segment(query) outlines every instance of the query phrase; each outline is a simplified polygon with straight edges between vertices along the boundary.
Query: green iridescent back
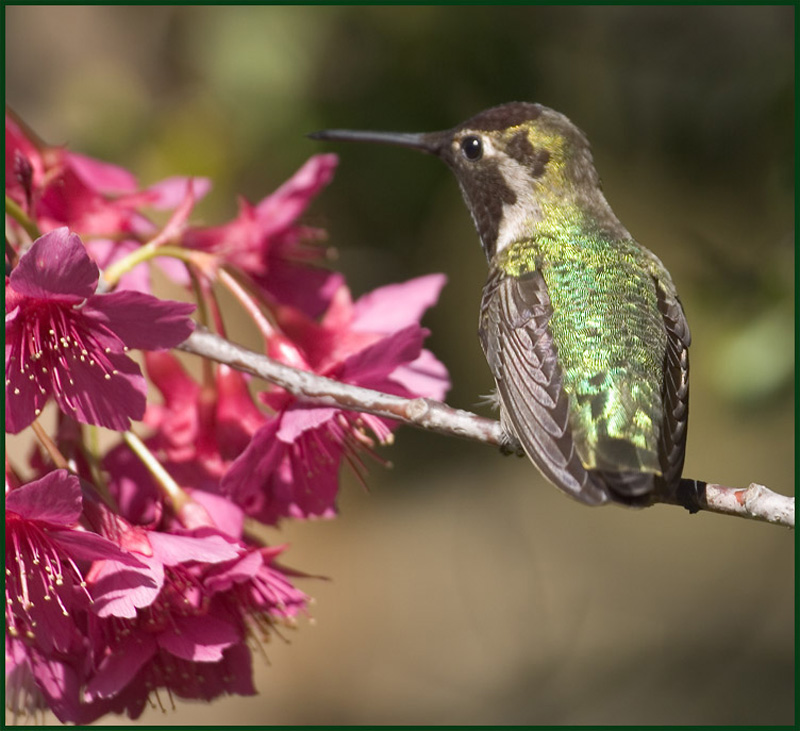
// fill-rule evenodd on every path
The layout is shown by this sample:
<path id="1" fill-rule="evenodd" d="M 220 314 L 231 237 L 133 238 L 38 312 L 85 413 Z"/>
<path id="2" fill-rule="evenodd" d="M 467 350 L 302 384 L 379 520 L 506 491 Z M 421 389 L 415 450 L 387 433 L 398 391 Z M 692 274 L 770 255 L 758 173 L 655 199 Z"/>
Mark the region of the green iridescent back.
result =
<path id="1" fill-rule="evenodd" d="M 628 470 L 660 474 L 659 443 L 663 414 L 662 396 L 664 355 L 668 340 L 657 302 L 656 286 L 650 269 L 658 261 L 631 239 L 611 240 L 579 214 L 572 220 L 560 220 L 557 230 L 539 230 L 534 239 L 513 243 L 497 259 L 505 273 L 516 276 L 535 269 L 541 273 L 546 283 L 553 311 L 548 324 L 557 351 L 564 390 L 569 398 L 570 422 L 576 447 L 585 469 Z"/>

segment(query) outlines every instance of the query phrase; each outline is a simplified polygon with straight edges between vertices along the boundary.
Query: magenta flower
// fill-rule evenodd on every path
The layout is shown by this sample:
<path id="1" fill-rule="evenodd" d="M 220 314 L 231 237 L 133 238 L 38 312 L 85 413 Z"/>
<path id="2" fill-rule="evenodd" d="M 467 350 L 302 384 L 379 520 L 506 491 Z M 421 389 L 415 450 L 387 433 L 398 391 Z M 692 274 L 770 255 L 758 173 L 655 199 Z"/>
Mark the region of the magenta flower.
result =
<path id="1" fill-rule="evenodd" d="M 321 189 L 331 181 L 338 159 L 333 153 L 312 156 L 293 176 L 276 191 L 254 206 L 241 198 L 239 202 L 239 213 L 236 219 L 225 225 L 186 230 L 182 240 L 183 246 L 213 253 L 247 273 L 277 302 L 295 306 L 314 318 L 325 309 L 333 292 L 344 281 L 340 274 L 308 266 L 324 256 L 324 251 L 316 246 L 304 246 L 302 242 L 321 237 L 323 232 L 297 224 L 298 219 Z"/>
<path id="2" fill-rule="evenodd" d="M 213 390 L 205 390 L 185 372 L 179 361 L 169 352 L 148 352 L 145 357 L 146 371 L 152 383 L 162 394 L 164 404 L 148 406 L 144 422 L 156 430 L 156 435 L 147 443 L 156 447 L 171 463 L 200 462 L 207 465 L 209 473 L 220 476 L 229 463 L 243 451 L 255 430 L 263 424 L 265 417 L 253 401 L 243 374 L 224 365 L 217 366 Z"/>
<path id="3" fill-rule="evenodd" d="M 6 115 L 6 193 L 21 205 L 42 232 L 65 226 L 88 239 L 86 245 L 91 256 L 102 269 L 107 267 L 140 246 L 142 242 L 155 234 L 157 227 L 140 212 L 145 207 L 161 210 L 176 208 L 185 200 L 189 185 L 193 200 L 201 198 L 211 187 L 209 179 L 173 176 L 140 191 L 134 175 L 123 168 L 57 147 L 47 146 L 40 141 L 33 142 L 13 119 Z M 140 266 L 124 275 L 117 289 L 132 289 L 149 292 L 149 269 L 145 266 Z"/>
<path id="4" fill-rule="evenodd" d="M 146 385 L 138 366 L 125 353 L 130 348 L 159 349 L 172 347 L 183 341 L 192 331 L 193 323 L 187 316 L 195 307 L 191 304 L 160 300 L 145 294 L 128 291 L 97 295 L 98 269 L 86 252 L 78 236 L 61 227 L 36 240 L 9 277 L 6 290 L 6 430 L 15 434 L 33 422 L 52 395 L 62 410 L 80 422 L 94 424 L 117 430 L 129 429 L 131 419 L 141 419 L 145 410 Z"/>
<path id="5" fill-rule="evenodd" d="M 247 448 L 222 478 L 222 490 L 250 515 L 267 524 L 275 524 L 282 518 L 334 517 L 340 463 L 345 458 L 359 477 L 363 466 L 358 452 L 370 452 L 374 443 L 367 433 L 368 429 L 380 443 L 388 440 L 396 423 L 368 414 L 355 414 L 337 409 L 304 406 L 284 391 L 276 390 L 260 394 L 263 401 L 278 413 L 254 433 Z M 353 304 L 347 287 L 341 286 L 320 324 L 291 307 L 280 310 L 277 319 L 283 333 L 293 342 L 313 371 L 344 382 L 408 397 L 420 396 L 441 399 L 450 386 L 445 367 L 421 346 L 428 332 L 419 325 L 419 319 L 436 300 L 446 279 L 441 275 L 431 275 L 373 291 Z"/>
<path id="6" fill-rule="evenodd" d="M 8 194 L 27 209 L 30 216 L 47 227 L 57 227 L 67 224 L 73 225 L 77 223 L 78 216 L 67 214 L 79 201 L 83 205 L 78 207 L 88 211 L 97 207 L 93 199 L 97 196 L 125 195 L 134 193 L 137 189 L 135 177 L 129 172 L 121 167 L 69 152 L 65 148 L 45 146 L 40 140 L 30 140 L 26 130 L 6 114 L 5 123 L 5 145 L 6 189 Z M 46 213 L 49 208 L 59 209 L 60 214 L 53 216 Z M 44 197 L 51 197 L 50 205 L 41 206 Z M 78 186 L 86 190 L 83 194 L 75 194 Z"/>
<path id="7" fill-rule="evenodd" d="M 201 197 L 211 188 L 209 179 L 174 176 L 140 191 L 134 175 L 122 167 L 57 147 L 47 146 L 37 140 L 35 144 L 13 119 L 6 115 L 5 132 L 6 193 L 23 206 L 41 230 L 51 230 L 65 225 L 75 231 L 95 237 L 106 235 L 116 238 L 125 233 L 145 235 L 156 228 L 137 210 L 145 206 L 161 210 L 175 208 L 184 199 L 188 182 L 192 181 L 195 199 Z"/>
<path id="8" fill-rule="evenodd" d="M 215 593 L 214 601 L 222 605 L 227 613 L 238 618 L 241 623 L 263 624 L 272 622 L 273 618 L 290 621 L 300 613 L 307 610 L 308 597 L 292 585 L 287 575 L 305 576 L 280 566 L 274 560 L 284 550 L 285 546 L 252 548 L 239 559 L 214 568 L 208 572 L 204 581 L 206 588 Z"/>
<path id="9" fill-rule="evenodd" d="M 192 489 L 192 497 L 205 511 L 213 528 L 200 529 L 197 533 L 215 530 L 239 541 L 240 553 L 235 559 L 209 566 L 203 572 L 203 587 L 212 598 L 212 611 L 221 616 L 227 616 L 245 632 L 247 626 L 259 626 L 264 631 L 274 620 L 291 622 L 299 613 L 307 611 L 309 598 L 291 583 L 289 576 L 310 578 L 309 575 L 279 565 L 275 559 L 286 550 L 287 545 L 279 546 L 252 545 L 244 539 L 244 512 L 224 496 Z"/>
<path id="10" fill-rule="evenodd" d="M 210 518 L 199 528 L 186 532 L 164 514 L 156 531 L 133 525 L 102 507 L 96 517 L 110 536 L 139 560 L 137 566 L 126 565 L 116 560 L 116 555 L 95 561 L 85 580 L 93 599 L 69 652 L 38 652 L 6 644 L 12 660 L 11 670 L 17 707 L 21 698 L 35 697 L 34 689 L 62 721 L 86 723 L 112 711 L 138 718 L 152 693 L 164 688 L 170 696 L 208 701 L 224 694 L 254 695 L 251 655 L 245 640 L 250 624 L 263 630 L 278 620 L 289 620 L 306 605 L 307 598 L 290 584 L 287 576 L 293 572 L 278 567 L 273 559 L 282 550 L 251 547 L 242 542 L 243 518 L 241 510 L 222 497 L 193 490 L 198 507 Z M 34 683 L 25 691 L 17 686 Z"/>
<path id="11" fill-rule="evenodd" d="M 149 607 L 156 601 L 169 602 L 170 595 L 185 594 L 181 602 L 186 599 L 185 592 L 187 588 L 178 581 L 176 589 L 175 577 L 185 573 L 183 565 L 190 561 L 206 566 L 235 558 L 241 553 L 237 541 L 219 532 L 199 531 L 187 531 L 179 528 L 164 530 L 152 530 L 137 526 L 103 508 L 100 512 L 105 534 L 138 560 L 136 567 L 112 559 L 95 562 L 86 577 L 93 591 L 93 612 L 101 617 L 114 617 L 135 618 L 138 610 Z"/>
<path id="12" fill-rule="evenodd" d="M 88 560 L 111 560 L 127 568 L 144 567 L 139 560 L 100 535 L 78 528 L 78 521 L 82 513 L 82 497 L 79 479 L 63 470 L 57 470 L 7 493 L 5 517 L 6 543 L 6 627 L 9 634 L 48 652 L 55 650 L 66 651 L 76 639 L 75 612 L 84 612 L 91 599 L 78 563 Z"/>
<path id="13" fill-rule="evenodd" d="M 418 396 L 442 400 L 451 386 L 447 369 L 430 351 L 421 348 L 422 341 L 429 333 L 418 324 L 427 309 L 436 303 L 447 278 L 441 274 L 430 274 L 401 283 L 384 286 L 365 295 L 351 305 L 348 297 L 338 302 L 335 314 L 332 307 L 322 324 L 345 336 L 346 331 L 362 336 L 370 334 L 375 342 L 368 348 L 349 354 L 339 366 L 333 366 L 326 374 L 340 380 L 399 395 Z M 394 359 L 396 367 L 386 368 Z M 417 339 L 420 347 L 417 351 Z"/>
<path id="14" fill-rule="evenodd" d="M 61 410 L 50 444 L 35 423 L 40 440 L 29 465 L 44 477 L 22 486 L 11 461 L 6 474 L 6 679 L 10 710 L 31 713 L 47 707 L 64 723 L 88 724 L 111 712 L 137 718 L 155 698 L 210 700 L 224 694 L 253 695 L 251 646 L 308 612 L 309 597 L 295 586 L 297 577 L 314 578 L 280 564 L 286 546 L 265 546 L 251 529 L 251 517 L 273 526 L 284 520 L 334 517 L 343 462 L 363 481 L 364 461 L 391 439 L 395 421 L 333 407 L 310 407 L 276 385 L 253 397 L 249 377 L 226 366 L 206 366 L 197 381 L 169 351 L 192 333 L 192 305 L 160 300 L 149 294 L 150 260 L 159 254 L 156 266 L 206 300 L 205 312 L 221 333 L 228 323 L 215 286 L 227 287 L 257 324 L 270 358 L 346 383 L 408 397 L 442 398 L 450 386 L 446 369 L 424 346 L 428 332 L 419 322 L 437 300 L 445 277 L 433 275 L 375 290 L 354 302 L 341 274 L 325 270 L 324 232 L 299 223 L 314 198 L 333 179 L 336 155 L 312 156 L 281 188 L 254 205 L 241 199 L 237 216 L 223 225 L 202 228 L 188 223 L 196 200 L 210 188 L 207 180 L 173 177 L 142 190 L 129 170 L 43 143 L 9 112 L 6 117 L 6 196 L 11 202 L 7 215 L 6 337 L 6 431 L 17 433 L 33 423 L 52 398 Z M 133 421 L 142 419 L 149 432 L 141 444 L 126 438 L 109 450 L 87 442 L 86 423 L 124 431 Z M 170 211 L 166 223 L 158 228 L 143 214 L 150 207 Z M 144 370 L 162 398 L 147 403 Z M 146 244 L 146 249 L 122 266 L 107 268 Z M 129 357 L 129 349 L 143 349 L 144 369 Z M 77 476 L 51 467 L 64 461 Z M 31 244 L 30 230 L 45 232 Z"/>
<path id="15" fill-rule="evenodd" d="M 149 636 L 134 638 L 119 637 L 108 646 L 107 654 L 96 670 L 89 675 L 81 711 L 82 723 L 89 722 L 107 713 L 127 714 L 131 719 L 137 719 L 148 705 L 152 704 L 151 695 L 165 689 L 167 697 L 171 697 L 208 702 L 225 695 L 251 696 L 257 693 L 252 680 L 252 658 L 248 646 L 241 639 L 232 642 L 233 634 L 231 628 L 223 623 L 178 621 L 174 631 L 186 633 L 188 645 L 199 634 L 207 634 L 207 643 L 217 642 L 222 648 L 216 661 L 191 660 L 159 646 L 155 638 Z"/>
<path id="16" fill-rule="evenodd" d="M 62 723 L 86 723 L 100 716 L 88 717 L 81 703 L 82 658 L 86 657 L 88 646 L 76 644 L 69 653 L 52 651 L 45 653 L 29 643 L 6 634 L 6 706 L 14 715 L 30 718 L 45 709 L 52 711 Z"/>
<path id="17" fill-rule="evenodd" d="M 244 375 L 225 366 L 217 366 L 213 388 L 203 388 L 183 368 L 177 358 L 166 352 L 147 352 L 145 356 L 146 371 L 151 382 L 162 394 L 163 404 L 149 403 L 143 421 L 154 431 L 145 441 L 148 448 L 159 457 L 162 464 L 182 487 L 219 493 L 220 479 L 230 465 L 246 448 L 253 434 L 267 418 L 252 400 Z M 161 496 L 150 474 L 124 444 L 109 451 L 104 460 L 104 466 L 109 474 L 109 486 L 124 517 L 137 524 L 154 524 L 161 513 Z"/>
<path id="18" fill-rule="evenodd" d="M 206 525 L 182 534 L 129 527 L 122 544 L 139 543 L 137 554 L 147 568 L 133 570 L 110 561 L 97 563 L 87 578 L 94 590 L 96 619 L 90 625 L 94 669 L 87 680 L 85 697 L 88 704 L 105 704 L 114 711 L 126 710 L 131 717 L 137 717 L 151 691 L 163 687 L 177 697 L 209 700 L 223 693 L 253 694 L 250 656 L 245 644 L 246 625 L 241 621 L 242 608 L 229 612 L 228 605 L 235 604 L 246 580 L 260 588 L 269 581 L 273 589 L 263 594 L 270 597 L 273 611 L 293 612 L 295 603 L 305 601 L 305 596 L 279 580 L 277 567 L 267 566 L 263 572 L 249 566 L 253 554 L 260 563 L 266 563 L 260 550 L 247 547 L 241 540 L 243 522 L 240 510 L 221 497 L 193 490 L 198 506 L 209 517 Z"/>
<path id="19" fill-rule="evenodd" d="M 319 416 L 318 428 L 291 430 L 285 437 L 281 430 L 283 413 L 271 419 L 255 433 L 248 447 L 232 465 L 221 481 L 221 489 L 249 515 L 266 524 L 275 525 L 283 518 L 331 518 L 335 516 L 335 503 L 338 492 L 338 473 L 345 447 L 345 433 L 334 434 L 327 426 L 332 423 L 336 430 L 337 422 L 332 421 L 337 413 L 335 409 L 313 409 L 314 414 L 305 415 L 307 420 Z M 288 412 L 287 421 L 292 422 L 295 416 L 294 412 Z"/>

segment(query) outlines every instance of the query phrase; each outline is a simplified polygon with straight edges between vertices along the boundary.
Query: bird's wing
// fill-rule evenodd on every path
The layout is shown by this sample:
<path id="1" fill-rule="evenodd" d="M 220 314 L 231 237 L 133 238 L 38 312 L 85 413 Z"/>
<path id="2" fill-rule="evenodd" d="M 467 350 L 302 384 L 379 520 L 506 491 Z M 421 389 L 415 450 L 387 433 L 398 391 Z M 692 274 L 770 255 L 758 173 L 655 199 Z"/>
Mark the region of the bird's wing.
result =
<path id="1" fill-rule="evenodd" d="M 528 456 L 547 478 L 566 493 L 587 504 L 596 505 L 606 502 L 611 498 L 604 489 L 582 465 L 571 434 L 568 397 L 562 388 L 562 379 L 552 336 L 548 329 L 548 322 L 553 312 L 545 281 L 538 271 L 529 272 L 520 277 L 509 277 L 495 270 L 484 288 L 481 306 L 479 333 L 483 349 L 496 382 L 504 417 L 512 428 Z"/>
<path id="2" fill-rule="evenodd" d="M 681 303 L 667 274 L 666 278 L 655 277 L 659 311 L 662 315 L 667 334 L 667 344 L 664 360 L 664 378 L 662 396 L 664 412 L 659 449 L 659 455 L 664 483 L 668 489 L 676 487 L 683 469 L 688 420 L 689 392 L 689 364 L 688 349 L 691 342 L 690 332 Z"/>

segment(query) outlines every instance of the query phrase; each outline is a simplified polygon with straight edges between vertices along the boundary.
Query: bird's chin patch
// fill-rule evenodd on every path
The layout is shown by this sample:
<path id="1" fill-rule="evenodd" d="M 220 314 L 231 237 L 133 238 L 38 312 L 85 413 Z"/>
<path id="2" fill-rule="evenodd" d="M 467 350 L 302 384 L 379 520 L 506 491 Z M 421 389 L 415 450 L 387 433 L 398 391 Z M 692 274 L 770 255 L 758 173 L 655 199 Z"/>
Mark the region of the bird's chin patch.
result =
<path id="1" fill-rule="evenodd" d="M 495 254 L 499 253 L 510 245 L 517 241 L 529 238 L 536 223 L 542 220 L 543 216 L 537 199 L 531 194 L 530 183 L 525 168 L 518 164 L 504 166 L 501 172 L 507 188 L 514 193 L 515 202 L 503 202 L 501 219 L 498 228 L 497 239 L 495 245 Z"/>

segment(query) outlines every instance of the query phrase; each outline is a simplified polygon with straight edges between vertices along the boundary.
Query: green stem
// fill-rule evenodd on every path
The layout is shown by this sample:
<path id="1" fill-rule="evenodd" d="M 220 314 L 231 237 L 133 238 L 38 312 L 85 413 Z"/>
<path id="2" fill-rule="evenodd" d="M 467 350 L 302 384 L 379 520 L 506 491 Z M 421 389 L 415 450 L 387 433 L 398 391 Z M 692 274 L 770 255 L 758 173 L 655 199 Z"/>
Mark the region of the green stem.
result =
<path id="1" fill-rule="evenodd" d="M 264 339 L 268 341 L 271 336 L 275 333 L 275 328 L 268 318 L 261 309 L 259 302 L 249 293 L 247 288 L 230 272 L 225 267 L 221 267 L 219 271 L 219 280 L 243 306 L 253 321 L 259 329 Z"/>
<path id="2" fill-rule="evenodd" d="M 31 424 L 33 430 L 39 441 L 47 452 L 56 467 L 59 469 L 71 470 L 67 460 L 60 451 L 55 443 L 37 420 Z"/>
<path id="3" fill-rule="evenodd" d="M 189 263 L 193 261 L 194 252 L 177 246 L 153 246 L 151 242 L 137 249 L 105 269 L 103 273 L 103 278 L 108 289 L 113 288 L 122 276 L 139 264 L 160 256 L 170 256 Z"/>
<path id="4" fill-rule="evenodd" d="M 210 321 L 209 307 L 203 289 L 203 285 L 194 267 L 190 266 L 188 269 L 197 307 L 198 320 L 201 325 L 208 328 Z M 214 367 L 211 359 L 202 359 L 203 379 L 204 388 L 211 389 L 215 389 Z"/>
<path id="5" fill-rule="evenodd" d="M 6 213 L 19 223 L 33 241 L 42 235 L 36 225 L 22 209 L 16 201 L 6 195 L 5 200 L 5 207 Z"/>
<path id="6" fill-rule="evenodd" d="M 137 435 L 130 431 L 126 431 L 122 435 L 124 441 L 145 466 L 154 478 L 171 502 L 176 514 L 179 514 L 183 506 L 192 500 L 189 496 L 178 484 L 174 479 Z"/>

